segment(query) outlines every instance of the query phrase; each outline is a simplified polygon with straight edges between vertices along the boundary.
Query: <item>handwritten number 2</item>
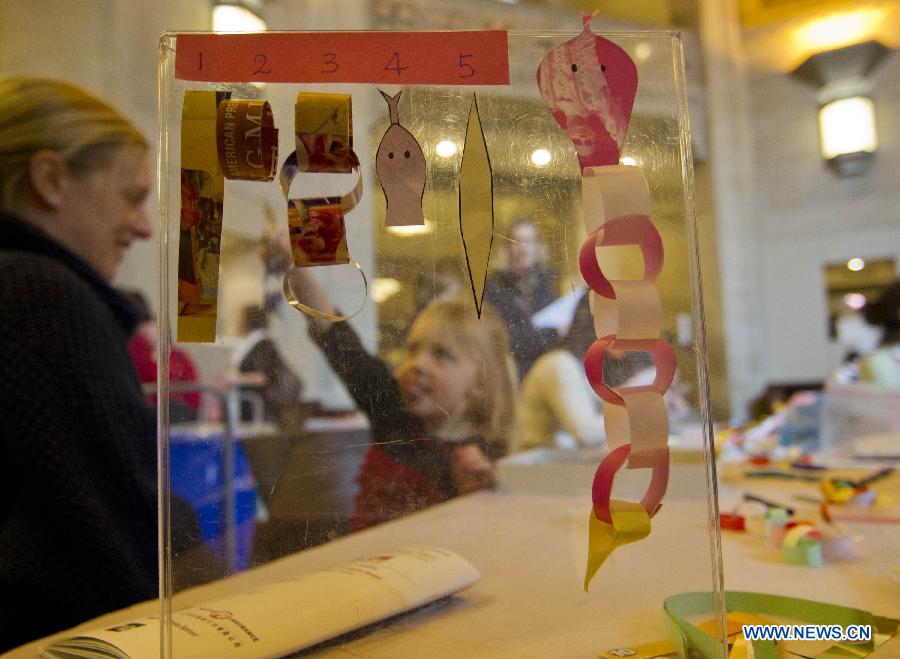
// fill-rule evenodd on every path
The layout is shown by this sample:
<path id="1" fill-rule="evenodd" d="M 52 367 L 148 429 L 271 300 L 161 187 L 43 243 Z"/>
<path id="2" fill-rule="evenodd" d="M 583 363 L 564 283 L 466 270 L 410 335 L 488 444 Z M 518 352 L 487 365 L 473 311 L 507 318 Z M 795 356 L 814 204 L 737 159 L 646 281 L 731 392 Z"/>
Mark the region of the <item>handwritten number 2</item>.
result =
<path id="1" fill-rule="evenodd" d="M 269 74 L 272 72 L 271 68 L 265 68 L 267 61 L 267 56 L 263 54 L 255 54 L 253 60 L 253 62 L 258 65 L 256 69 L 253 73 L 253 75 L 264 74 Z"/>
<path id="2" fill-rule="evenodd" d="M 409 68 L 409 66 L 400 66 L 400 53 L 396 50 L 388 63 L 384 68 L 384 70 L 389 71 L 396 71 L 398 78 L 403 71 Z"/>
<path id="3" fill-rule="evenodd" d="M 465 53 L 459 52 L 459 58 L 460 78 L 472 78 L 475 74 L 475 70 L 473 66 L 465 60 L 473 57 L 472 53 Z"/>

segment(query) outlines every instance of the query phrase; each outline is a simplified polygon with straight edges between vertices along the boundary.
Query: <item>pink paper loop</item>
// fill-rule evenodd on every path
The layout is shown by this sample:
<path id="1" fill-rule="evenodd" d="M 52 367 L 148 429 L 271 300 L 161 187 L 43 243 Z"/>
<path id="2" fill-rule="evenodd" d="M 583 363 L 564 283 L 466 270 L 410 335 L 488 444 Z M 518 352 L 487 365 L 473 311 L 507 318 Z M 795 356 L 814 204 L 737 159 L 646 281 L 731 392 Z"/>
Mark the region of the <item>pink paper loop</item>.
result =
<path id="1" fill-rule="evenodd" d="M 589 235 L 582 245 L 579 255 L 579 264 L 582 275 L 590 288 L 600 295 L 608 299 L 615 299 L 616 295 L 610 282 L 603 273 L 596 256 L 596 247 L 635 245 L 639 247 L 644 259 L 644 272 L 643 281 L 650 283 L 654 282 L 662 269 L 664 254 L 662 239 L 658 231 L 647 215 L 635 214 L 620 216 L 604 223 Z"/>
<path id="2" fill-rule="evenodd" d="M 667 342 L 661 339 L 617 339 L 613 334 L 598 338 L 588 349 L 585 355 L 584 362 L 586 377 L 596 394 L 607 403 L 621 406 L 625 404 L 621 394 L 653 391 L 663 395 L 672 383 L 676 367 L 676 355 Z M 625 352 L 646 352 L 651 354 L 656 368 L 656 375 L 653 383 L 643 386 L 610 388 L 603 380 L 604 353 L 610 349 Z"/>
<path id="3" fill-rule="evenodd" d="M 593 512 L 597 519 L 611 524 L 610 501 L 613 483 L 615 475 L 629 457 L 631 447 L 629 443 L 615 449 L 606 456 L 597 469 L 593 482 L 592 491 Z M 652 518 L 658 511 L 667 488 L 670 462 L 668 449 L 660 453 L 657 462 L 651 467 L 652 471 L 650 483 L 641 501 L 642 506 Z"/>

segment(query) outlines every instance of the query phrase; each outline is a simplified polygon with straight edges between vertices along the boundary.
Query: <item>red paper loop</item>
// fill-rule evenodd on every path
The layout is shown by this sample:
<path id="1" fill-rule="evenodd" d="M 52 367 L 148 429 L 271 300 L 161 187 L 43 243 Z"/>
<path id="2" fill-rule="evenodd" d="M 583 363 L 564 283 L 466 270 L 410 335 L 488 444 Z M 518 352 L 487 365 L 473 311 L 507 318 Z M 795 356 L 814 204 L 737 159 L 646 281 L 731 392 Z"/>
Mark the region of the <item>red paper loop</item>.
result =
<path id="1" fill-rule="evenodd" d="M 597 470 L 593 481 L 592 492 L 593 512 L 597 519 L 611 524 L 610 501 L 614 477 L 630 455 L 630 444 L 626 444 L 611 451 L 601 463 Z M 667 448 L 659 457 L 658 462 L 651 467 L 652 471 L 650 483 L 640 503 L 652 518 L 658 511 L 667 488 L 669 472 L 669 452 Z"/>
<path id="2" fill-rule="evenodd" d="M 607 335 L 594 342 L 588 349 L 585 355 L 584 362 L 586 377 L 596 394 L 607 403 L 621 406 L 625 404 L 622 394 L 653 391 L 663 395 L 669 387 L 674 377 L 676 366 L 676 356 L 667 342 L 661 339 L 616 339 L 614 335 Z M 604 354 L 609 348 L 626 352 L 646 352 L 651 354 L 656 368 L 656 377 L 651 385 L 611 388 L 604 383 L 603 374 Z"/>
<path id="3" fill-rule="evenodd" d="M 596 247 L 637 245 L 641 250 L 644 260 L 644 273 L 643 280 L 648 283 L 654 283 L 662 268 L 664 254 L 662 240 L 658 231 L 647 215 L 636 214 L 617 217 L 604 223 L 589 235 L 582 245 L 579 255 L 579 264 L 582 275 L 590 288 L 600 295 L 608 299 L 615 299 L 616 295 L 611 283 L 603 273 L 596 256 Z"/>

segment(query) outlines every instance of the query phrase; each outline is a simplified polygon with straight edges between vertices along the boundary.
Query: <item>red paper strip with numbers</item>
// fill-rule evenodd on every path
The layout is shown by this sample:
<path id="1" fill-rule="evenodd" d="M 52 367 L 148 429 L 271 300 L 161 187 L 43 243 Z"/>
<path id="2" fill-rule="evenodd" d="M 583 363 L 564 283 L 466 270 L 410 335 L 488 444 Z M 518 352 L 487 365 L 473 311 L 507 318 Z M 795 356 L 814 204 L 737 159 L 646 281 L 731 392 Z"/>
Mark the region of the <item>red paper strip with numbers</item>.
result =
<path id="1" fill-rule="evenodd" d="M 498 30 L 484 31 L 410 32 L 342 32 L 231 34 L 189 34 L 177 36 L 175 78 L 183 80 L 214 82 L 261 82 L 465 85 L 509 85 L 509 77 L 507 32 Z"/>

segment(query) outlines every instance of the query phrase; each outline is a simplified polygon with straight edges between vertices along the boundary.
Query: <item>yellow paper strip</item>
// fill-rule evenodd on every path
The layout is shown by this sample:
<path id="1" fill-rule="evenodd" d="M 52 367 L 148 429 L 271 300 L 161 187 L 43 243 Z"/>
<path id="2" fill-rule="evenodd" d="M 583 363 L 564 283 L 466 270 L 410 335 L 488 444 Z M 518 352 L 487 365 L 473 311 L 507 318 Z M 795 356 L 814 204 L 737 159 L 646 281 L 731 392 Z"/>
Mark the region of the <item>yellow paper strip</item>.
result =
<path id="1" fill-rule="evenodd" d="M 596 518 L 592 509 L 589 515 L 589 543 L 587 567 L 584 586 L 586 592 L 593 577 L 609 556 L 617 547 L 643 539 L 649 535 L 651 528 L 649 515 L 640 503 L 612 500 L 610 504 L 610 512 L 613 523 L 609 524 Z"/>
<path id="2" fill-rule="evenodd" d="M 224 190 L 224 177 L 219 168 L 216 143 L 217 97 L 215 91 L 185 91 L 182 115 L 181 146 L 182 189 L 179 248 L 179 297 L 176 341 L 183 342 L 210 343 L 215 341 L 217 313 L 218 276 Z"/>

